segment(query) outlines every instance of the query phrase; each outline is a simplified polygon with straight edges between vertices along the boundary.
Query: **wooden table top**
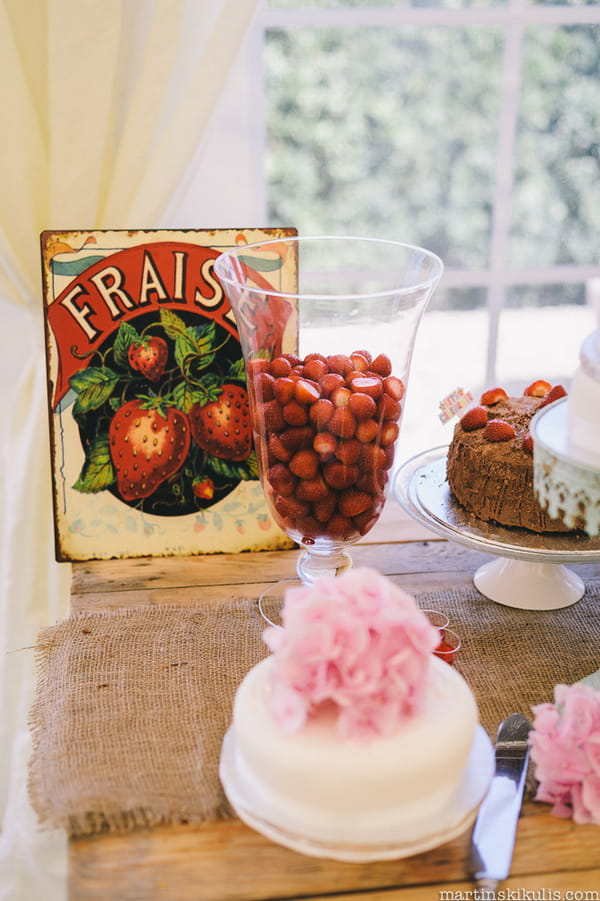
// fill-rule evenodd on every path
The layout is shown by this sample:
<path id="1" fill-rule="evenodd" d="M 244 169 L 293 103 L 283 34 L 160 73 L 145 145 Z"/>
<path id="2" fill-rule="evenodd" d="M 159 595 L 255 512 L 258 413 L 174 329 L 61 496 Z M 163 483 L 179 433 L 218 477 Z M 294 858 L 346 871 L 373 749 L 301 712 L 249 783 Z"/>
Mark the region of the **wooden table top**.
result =
<path id="1" fill-rule="evenodd" d="M 121 835 L 104 835 L 70 841 L 69 854 L 69 901 L 265 901 L 269 899 L 312 899 L 316 901 L 418 901 L 473 897 L 474 884 L 468 879 L 467 860 L 470 831 L 440 847 L 414 857 L 393 861 L 351 864 L 305 856 L 274 844 L 235 819 L 210 824 L 163 827 Z M 207 601 L 235 596 L 257 597 L 269 582 L 295 574 L 296 550 L 193 557 L 107 561 L 77 564 L 73 567 L 72 610 L 96 609 L 157 603 L 198 604 L 204 587 Z M 583 826 L 552 816 L 548 805 L 526 801 L 519 821 L 510 878 L 501 887 L 509 898 L 539 897 L 564 899 L 569 897 L 600 901 L 600 830 L 595 826 Z M 473 572 L 491 557 L 437 537 L 408 517 L 392 500 L 372 533 L 351 552 L 356 565 L 371 566 L 388 575 L 407 590 L 416 593 L 472 584 Z M 600 564 L 586 564 L 573 567 L 584 580 L 600 578 Z"/>

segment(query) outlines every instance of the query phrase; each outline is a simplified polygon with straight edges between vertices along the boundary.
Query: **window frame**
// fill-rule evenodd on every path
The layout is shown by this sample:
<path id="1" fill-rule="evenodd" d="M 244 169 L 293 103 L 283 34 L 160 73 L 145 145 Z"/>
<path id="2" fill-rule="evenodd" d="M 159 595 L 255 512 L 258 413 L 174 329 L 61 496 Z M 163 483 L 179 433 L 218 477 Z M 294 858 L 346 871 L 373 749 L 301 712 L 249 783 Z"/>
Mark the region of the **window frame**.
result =
<path id="1" fill-rule="evenodd" d="M 266 152 L 267 140 L 265 74 L 262 56 L 267 29 L 350 27 L 444 26 L 448 27 L 494 25 L 504 30 L 501 97 L 499 106 L 497 151 L 492 203 L 493 207 L 490 246 L 489 266 L 480 268 L 447 268 L 444 275 L 444 285 L 452 288 L 481 287 L 487 294 L 488 336 L 485 379 L 488 384 L 495 380 L 500 317 L 506 304 L 507 290 L 514 285 L 564 284 L 583 283 L 590 286 L 590 302 L 595 302 L 600 271 L 600 264 L 546 266 L 511 269 L 508 262 L 511 199 L 514 182 L 516 138 L 522 82 L 523 42 L 525 31 L 530 26 L 565 26 L 579 24 L 600 25 L 600 5 L 555 5 L 531 4 L 526 0 L 509 0 L 502 6 L 460 8 L 456 9 L 414 7 L 324 8 L 302 7 L 300 0 L 297 8 L 277 8 L 268 6 L 268 0 L 262 0 L 255 22 L 255 36 L 251 42 L 250 62 L 253 69 L 253 106 L 256 112 L 251 144 Z M 265 168 L 257 165 L 255 175 L 257 182 L 257 198 L 262 210 L 263 221 L 267 221 L 267 189 Z"/>

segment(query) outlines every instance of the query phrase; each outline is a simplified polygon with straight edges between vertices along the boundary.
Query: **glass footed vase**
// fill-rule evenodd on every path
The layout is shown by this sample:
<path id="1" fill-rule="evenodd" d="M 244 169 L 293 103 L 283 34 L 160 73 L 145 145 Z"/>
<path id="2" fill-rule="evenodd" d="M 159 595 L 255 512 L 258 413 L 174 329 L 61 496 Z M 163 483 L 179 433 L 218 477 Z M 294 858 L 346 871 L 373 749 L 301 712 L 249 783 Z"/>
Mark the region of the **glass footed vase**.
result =
<path id="1" fill-rule="evenodd" d="M 214 269 L 229 300 L 237 322 L 246 370 L 254 442 L 262 487 L 274 521 L 301 549 L 297 565 L 297 578 L 274 584 L 262 596 L 258 604 L 266 621 L 277 624 L 284 593 L 294 583 L 312 584 L 323 575 L 340 574 L 353 564 L 348 548 L 366 534 L 379 518 L 392 482 L 411 360 L 418 325 L 444 268 L 438 256 L 424 249 L 388 240 L 344 237 L 287 237 L 258 244 L 242 245 L 220 255 Z"/>

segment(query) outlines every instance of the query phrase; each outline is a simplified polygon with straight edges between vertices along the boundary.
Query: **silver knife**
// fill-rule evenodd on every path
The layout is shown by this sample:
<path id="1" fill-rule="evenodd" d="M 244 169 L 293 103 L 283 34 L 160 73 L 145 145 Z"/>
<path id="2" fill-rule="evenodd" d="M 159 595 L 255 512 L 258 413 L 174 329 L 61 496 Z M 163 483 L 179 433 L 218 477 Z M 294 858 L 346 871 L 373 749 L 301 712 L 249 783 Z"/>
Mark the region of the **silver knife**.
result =
<path id="1" fill-rule="evenodd" d="M 470 853 L 470 871 L 479 888 L 494 892 L 498 883 L 508 877 L 512 859 L 517 822 L 521 808 L 529 755 L 528 737 L 531 725 L 525 716 L 515 713 L 506 718 L 500 725 L 495 746 L 495 771 L 489 791 L 481 805 L 473 829 Z"/>

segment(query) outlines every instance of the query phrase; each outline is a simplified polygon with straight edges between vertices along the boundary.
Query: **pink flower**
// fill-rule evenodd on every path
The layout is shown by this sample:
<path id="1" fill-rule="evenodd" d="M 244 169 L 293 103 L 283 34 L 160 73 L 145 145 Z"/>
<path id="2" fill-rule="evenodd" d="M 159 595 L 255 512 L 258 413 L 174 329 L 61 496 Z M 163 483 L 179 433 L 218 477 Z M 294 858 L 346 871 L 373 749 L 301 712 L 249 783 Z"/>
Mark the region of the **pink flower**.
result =
<path id="1" fill-rule="evenodd" d="M 271 687 L 269 702 L 272 713 L 284 734 L 289 735 L 298 731 L 304 726 L 307 716 L 307 706 L 302 694 L 284 683 L 276 682 Z"/>
<path id="2" fill-rule="evenodd" d="M 417 710 L 422 698 L 432 652 L 439 642 L 438 633 L 417 606 L 413 598 L 375 570 L 360 568 L 336 577 L 324 577 L 312 586 L 302 586 L 288 590 L 282 615 L 283 629 L 266 629 L 264 639 L 272 652 L 273 665 L 269 706 L 274 717 L 287 734 L 301 729 L 307 720 L 326 705 L 336 710 L 338 730 L 343 737 L 362 740 L 394 733 L 404 719 Z"/>
<path id="3" fill-rule="evenodd" d="M 535 774 L 539 784 L 536 799 L 552 804 L 555 815 L 565 817 L 572 816 L 575 822 L 600 824 L 600 693 L 588 686 L 578 683 L 570 686 L 556 685 L 554 691 L 554 703 L 545 703 L 532 708 L 534 715 L 533 728 L 529 737 L 532 759 L 536 768 Z"/>

